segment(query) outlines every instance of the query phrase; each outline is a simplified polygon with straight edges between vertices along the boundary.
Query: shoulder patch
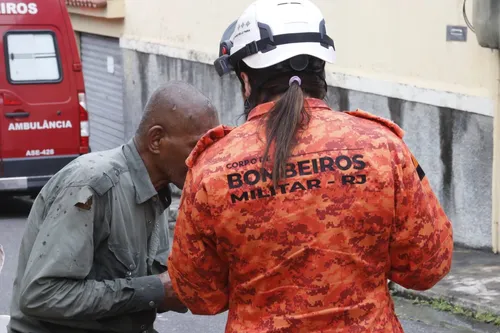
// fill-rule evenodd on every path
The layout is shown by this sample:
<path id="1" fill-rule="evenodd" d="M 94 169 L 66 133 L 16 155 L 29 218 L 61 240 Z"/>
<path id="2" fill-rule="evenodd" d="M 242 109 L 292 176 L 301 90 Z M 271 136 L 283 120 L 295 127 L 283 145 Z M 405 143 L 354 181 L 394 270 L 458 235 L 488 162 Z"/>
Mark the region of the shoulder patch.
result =
<path id="1" fill-rule="evenodd" d="M 393 131 L 398 137 L 403 138 L 404 134 L 405 134 L 404 130 L 400 128 L 397 124 L 390 120 L 370 113 L 359 109 L 355 110 L 357 111 L 352 111 L 344 112 L 350 115 L 374 121 L 383 125 L 387 127 Z"/>
<path id="2" fill-rule="evenodd" d="M 219 126 L 214 128 L 210 130 L 199 140 L 186 161 L 186 165 L 190 168 L 194 166 L 198 158 L 207 148 L 227 135 L 235 128 L 223 125 Z"/>
<path id="3" fill-rule="evenodd" d="M 425 173 L 422 168 L 421 166 L 414 155 L 412 154 L 411 156 L 412 162 L 416 170 L 420 180 L 422 181 L 425 177 Z"/>

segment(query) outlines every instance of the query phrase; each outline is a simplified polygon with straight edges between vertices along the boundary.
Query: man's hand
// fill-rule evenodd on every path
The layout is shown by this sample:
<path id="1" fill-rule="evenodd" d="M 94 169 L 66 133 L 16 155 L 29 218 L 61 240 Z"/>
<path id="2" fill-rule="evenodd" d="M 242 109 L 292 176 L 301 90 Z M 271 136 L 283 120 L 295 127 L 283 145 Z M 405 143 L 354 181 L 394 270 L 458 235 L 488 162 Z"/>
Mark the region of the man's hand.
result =
<path id="1" fill-rule="evenodd" d="M 163 303 L 159 307 L 157 312 L 161 313 L 169 311 L 172 311 L 180 313 L 184 313 L 188 312 L 188 308 L 179 300 L 172 286 L 171 280 L 169 276 L 168 271 L 159 275 L 158 276 L 162 282 L 164 287 L 165 297 Z"/>

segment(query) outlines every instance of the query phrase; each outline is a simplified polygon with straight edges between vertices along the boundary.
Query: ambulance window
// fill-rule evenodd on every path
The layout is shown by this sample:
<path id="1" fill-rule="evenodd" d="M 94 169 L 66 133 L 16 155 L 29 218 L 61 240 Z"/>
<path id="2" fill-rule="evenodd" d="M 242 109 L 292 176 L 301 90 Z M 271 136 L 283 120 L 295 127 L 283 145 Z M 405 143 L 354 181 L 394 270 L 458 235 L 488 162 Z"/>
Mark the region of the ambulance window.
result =
<path id="1" fill-rule="evenodd" d="M 35 83 L 56 83 L 61 81 L 61 75 L 59 57 L 56 45 L 55 36 L 52 32 L 25 32 L 10 32 L 6 35 L 5 40 L 6 50 L 8 79 L 12 83 L 22 84 Z"/>

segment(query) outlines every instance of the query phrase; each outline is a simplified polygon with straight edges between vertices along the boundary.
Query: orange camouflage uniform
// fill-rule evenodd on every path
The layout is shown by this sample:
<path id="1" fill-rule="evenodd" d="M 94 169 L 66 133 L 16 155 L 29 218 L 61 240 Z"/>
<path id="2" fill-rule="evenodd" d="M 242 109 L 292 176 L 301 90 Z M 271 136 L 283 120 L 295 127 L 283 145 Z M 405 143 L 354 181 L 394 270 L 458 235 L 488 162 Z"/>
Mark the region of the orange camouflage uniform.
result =
<path id="1" fill-rule="evenodd" d="M 450 271 L 453 246 L 452 227 L 423 172 L 402 139 L 404 133 L 395 123 L 359 110 L 352 112 L 334 112 L 321 100 L 307 99 L 306 104 L 311 115 L 309 126 L 297 134 L 297 142 L 287 167 L 286 177 L 277 188 L 272 187 L 269 170 L 262 169 L 260 160 L 265 144 L 265 131 L 262 122 L 274 103 L 262 104 L 252 111 L 246 123 L 234 129 L 223 126 L 213 129 L 201 139 L 187 161 L 189 168 L 176 227 L 172 252 L 168 262 L 168 270 L 178 296 L 194 314 L 216 314 L 229 309 L 226 333 L 329 332 L 402 332 L 387 285 L 387 278 L 405 287 L 420 290 L 431 288 Z"/>

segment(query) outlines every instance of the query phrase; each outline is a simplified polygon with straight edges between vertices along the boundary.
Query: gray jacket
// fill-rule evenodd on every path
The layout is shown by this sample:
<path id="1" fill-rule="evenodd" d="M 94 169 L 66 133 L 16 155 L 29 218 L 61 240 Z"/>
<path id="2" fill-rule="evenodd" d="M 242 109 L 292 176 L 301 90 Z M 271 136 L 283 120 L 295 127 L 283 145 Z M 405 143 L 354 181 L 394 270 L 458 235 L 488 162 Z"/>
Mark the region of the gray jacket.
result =
<path id="1" fill-rule="evenodd" d="M 155 275 L 165 271 L 169 247 L 168 210 L 171 200 L 169 187 L 158 194 L 150 180 L 144 164 L 132 140 L 126 144 L 113 150 L 84 155 L 69 164 L 51 179 L 38 196 L 29 215 L 20 250 L 17 275 L 14 284 L 9 333 L 63 333 L 116 332 L 125 333 L 154 332 L 153 323 L 156 317 L 156 308 L 163 299 L 164 293 L 162 283 Z"/>

